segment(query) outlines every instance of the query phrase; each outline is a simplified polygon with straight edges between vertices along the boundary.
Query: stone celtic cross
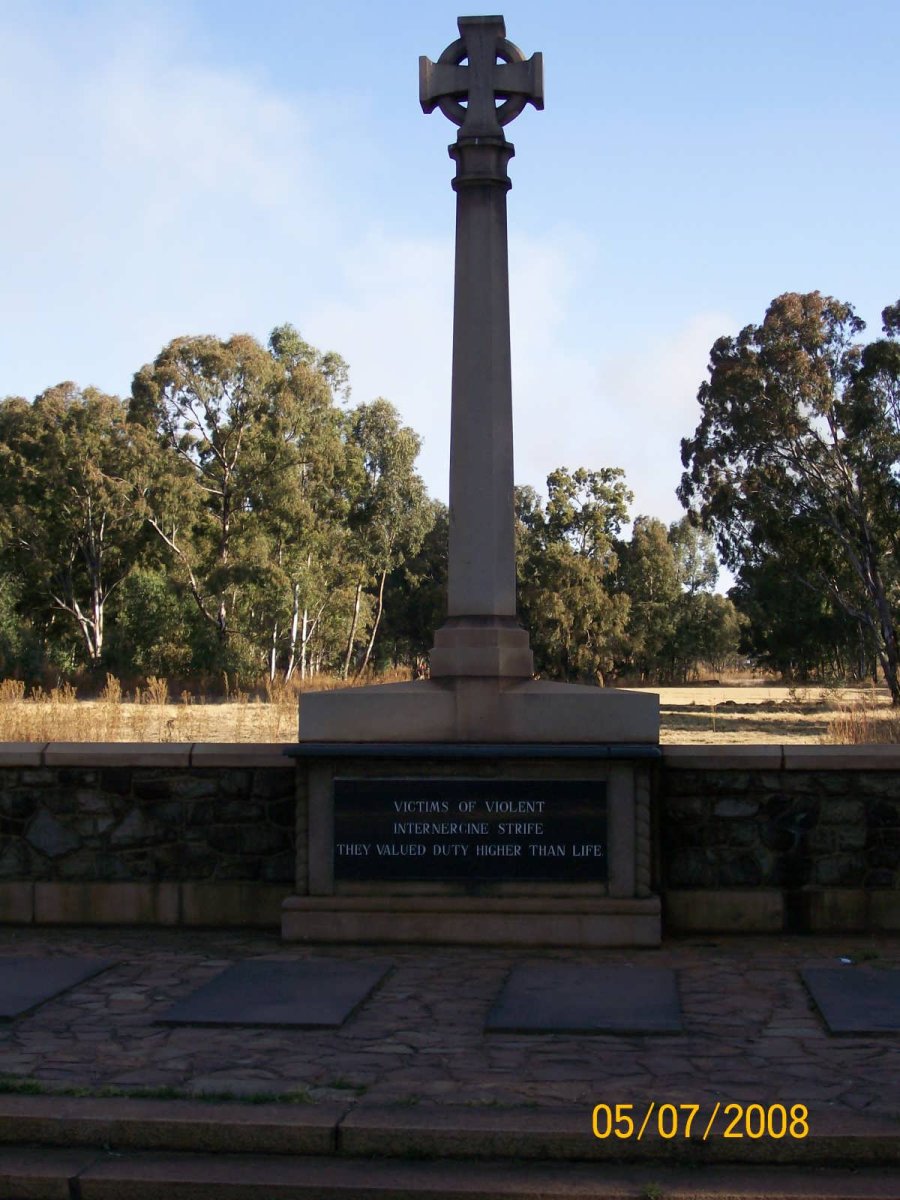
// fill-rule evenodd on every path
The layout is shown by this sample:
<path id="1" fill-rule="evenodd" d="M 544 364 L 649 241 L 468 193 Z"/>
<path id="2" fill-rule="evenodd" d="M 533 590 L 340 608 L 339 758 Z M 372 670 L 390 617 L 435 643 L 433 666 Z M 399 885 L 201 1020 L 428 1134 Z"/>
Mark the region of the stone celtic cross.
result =
<path id="1" fill-rule="evenodd" d="M 420 103 L 427 114 L 437 107 L 459 127 L 456 142 L 448 149 L 458 168 L 452 184 L 457 195 L 451 420 L 448 619 L 437 632 L 430 660 L 432 678 L 524 679 L 532 676 L 533 662 L 527 633 L 517 621 L 506 193 L 511 185 L 505 169 L 514 152 L 502 129 L 529 104 L 543 108 L 542 56 L 537 52 L 529 60 L 506 37 L 502 16 L 458 18 L 459 37 L 434 62 L 420 57 Z"/>
<path id="2" fill-rule="evenodd" d="M 437 106 L 447 118 L 460 127 L 460 137 L 502 136 L 502 128 L 520 114 L 527 103 L 543 109 L 542 54 L 536 53 L 527 61 L 519 48 L 505 38 L 504 18 L 497 16 L 459 18 L 458 25 L 461 36 L 442 52 L 436 64 L 424 56 L 420 57 L 420 101 L 424 112 L 429 113 Z M 504 101 L 498 108 L 496 99 Z"/>

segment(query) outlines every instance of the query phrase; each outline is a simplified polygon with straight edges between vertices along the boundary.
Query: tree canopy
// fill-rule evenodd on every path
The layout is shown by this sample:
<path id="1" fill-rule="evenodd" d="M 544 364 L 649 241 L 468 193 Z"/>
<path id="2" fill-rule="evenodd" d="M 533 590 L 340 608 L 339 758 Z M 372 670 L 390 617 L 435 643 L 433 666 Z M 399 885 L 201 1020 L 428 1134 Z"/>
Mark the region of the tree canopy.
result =
<path id="1" fill-rule="evenodd" d="M 37 680 L 50 673 L 166 675 L 187 681 L 307 679 L 322 672 L 351 678 L 397 666 L 423 673 L 435 629 L 445 615 L 448 513 L 429 496 L 415 466 L 422 440 L 384 397 L 350 404 L 349 367 L 338 353 L 314 348 L 291 324 L 281 324 L 264 345 L 249 335 L 176 337 L 136 373 L 127 401 L 67 381 L 31 400 L 12 396 L 0 402 L 0 671 Z M 884 336 L 866 344 L 852 306 L 816 293 L 773 300 L 762 323 L 713 344 L 697 430 L 681 444 L 685 469 L 679 493 L 690 514 L 669 526 L 649 515 L 630 516 L 631 495 L 621 469 L 609 466 L 559 467 L 548 474 L 543 495 L 530 486 L 516 490 L 518 597 L 541 676 L 567 680 L 673 682 L 724 666 L 740 649 L 788 675 L 873 674 L 877 662 L 897 699 L 898 539 L 900 535 L 900 302 L 884 310 Z M 717 594 L 717 552 L 738 577 L 730 598 Z"/>
<path id="2" fill-rule="evenodd" d="M 700 386 L 701 420 L 692 438 L 682 441 L 683 478 L 678 494 L 715 536 L 723 561 L 739 574 L 744 591 L 774 562 L 778 573 L 835 605 L 857 624 L 860 636 L 878 659 L 895 703 L 900 703 L 897 627 L 900 493 L 900 448 L 898 304 L 884 310 L 884 338 L 864 346 L 857 340 L 865 327 L 849 304 L 814 292 L 777 296 L 760 325 L 748 325 L 735 337 L 722 337 L 711 347 L 709 379 Z"/>
<path id="3" fill-rule="evenodd" d="M 64 637 L 74 635 L 85 658 L 93 665 L 99 664 L 104 654 L 107 602 L 130 571 L 142 545 L 144 529 L 136 504 L 135 474 L 144 444 L 127 423 L 125 405 L 117 398 L 89 388 L 82 392 L 68 381 L 41 393 L 31 405 L 19 397 L 0 401 L 0 560 L 16 578 L 21 604 L 46 623 L 63 622 Z"/>

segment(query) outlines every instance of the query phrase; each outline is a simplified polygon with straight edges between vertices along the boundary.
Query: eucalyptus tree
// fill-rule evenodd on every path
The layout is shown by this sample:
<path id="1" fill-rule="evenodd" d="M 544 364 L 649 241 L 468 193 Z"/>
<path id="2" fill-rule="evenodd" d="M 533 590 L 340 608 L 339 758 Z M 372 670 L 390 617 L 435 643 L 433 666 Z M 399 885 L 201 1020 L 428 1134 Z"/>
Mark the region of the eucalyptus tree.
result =
<path id="1" fill-rule="evenodd" d="M 156 432 L 158 453 L 148 462 L 142 492 L 144 517 L 169 552 L 172 567 L 187 585 L 201 615 L 214 630 L 224 656 L 240 619 L 242 592 L 266 558 L 258 534 L 259 517 L 250 499 L 262 486 L 266 462 L 266 431 L 275 389 L 276 369 L 272 356 L 249 335 L 237 335 L 225 342 L 210 336 L 176 338 L 165 347 L 151 365 L 144 366 L 134 377 L 130 412 L 133 422 Z"/>
<path id="2" fill-rule="evenodd" d="M 346 615 L 348 592 L 340 583 L 348 568 L 348 516 L 363 479 L 362 455 L 347 435 L 347 420 L 338 403 L 349 396 L 348 367 L 336 352 L 322 353 L 307 343 L 291 325 L 281 325 L 271 334 L 268 347 L 279 369 L 277 396 L 271 411 L 273 453 L 257 502 L 266 514 L 269 542 L 269 563 L 272 574 L 269 673 L 273 679 L 280 656 L 288 680 L 297 670 L 304 679 L 310 670 L 313 646 L 320 644 L 319 659 L 331 653 L 334 639 L 326 637 L 327 613 Z"/>
<path id="3" fill-rule="evenodd" d="M 386 598 L 379 639 L 383 659 L 396 665 L 405 664 L 420 672 L 424 670 L 436 631 L 447 617 L 449 511 L 443 502 L 431 498 L 431 524 L 418 550 L 409 554 L 403 563 L 397 566 L 389 573 L 385 590 Z"/>
<path id="4" fill-rule="evenodd" d="M 631 499 L 620 468 L 569 471 L 560 467 L 548 475 L 546 503 L 531 487 L 517 488 L 517 556 L 519 608 L 530 632 L 537 670 L 557 679 L 603 679 L 621 653 L 629 607 L 628 597 L 612 587 L 617 566 L 616 539 L 627 516 L 627 506 Z"/>
<path id="5" fill-rule="evenodd" d="M 742 643 L 746 652 L 756 661 L 786 678 L 798 680 L 864 678 L 875 674 L 876 652 L 866 627 L 835 603 L 825 589 L 811 587 L 794 573 L 786 572 L 779 559 L 771 558 L 760 562 L 744 564 L 740 569 L 730 595 L 743 618 Z M 817 546 L 814 553 L 820 557 L 824 548 Z M 852 580 L 846 580 L 844 586 L 852 586 Z"/>
<path id="6" fill-rule="evenodd" d="M 616 585 L 629 598 L 629 611 L 626 632 L 628 665 L 642 679 L 657 678 L 666 674 L 671 665 L 676 632 L 681 614 L 683 572 L 665 524 L 661 520 L 639 515 L 633 522 L 631 538 L 618 546 L 619 566 Z"/>
<path id="7" fill-rule="evenodd" d="M 282 658 L 290 675 L 299 657 L 303 663 L 316 618 L 308 619 L 316 597 L 329 589 L 322 565 L 323 523 L 340 518 L 342 483 L 335 483 L 336 463 L 343 458 L 339 413 L 334 404 L 334 389 L 346 389 L 346 366 L 337 354 L 321 355 L 287 324 L 273 331 L 268 350 L 246 334 L 224 341 L 211 337 L 177 338 L 135 376 L 132 392 L 131 419 L 156 431 L 157 453 L 146 471 L 143 495 L 145 518 L 169 553 L 172 569 L 188 588 L 202 617 L 215 632 L 223 663 L 257 671 L 267 658 L 271 675 Z"/>
<path id="8" fill-rule="evenodd" d="M 719 573 L 714 537 L 686 514 L 681 519 L 670 524 L 667 535 L 678 565 L 683 590 L 691 595 L 701 592 L 711 592 L 715 587 Z"/>
<path id="9" fill-rule="evenodd" d="M 410 427 L 402 425 L 399 413 L 384 397 L 358 406 L 348 416 L 349 441 L 360 451 L 363 470 L 360 486 L 353 499 L 349 520 L 354 533 L 353 558 L 357 561 L 355 598 L 343 668 L 344 677 L 349 673 L 358 631 L 363 588 L 372 588 L 372 613 L 364 652 L 356 673 L 358 677 L 366 668 L 370 660 L 384 609 L 386 581 L 389 573 L 418 551 L 436 516 L 421 478 L 415 470 L 415 461 L 421 447 L 421 439 Z"/>
<path id="10" fill-rule="evenodd" d="M 900 650 L 898 646 L 898 513 L 900 509 L 900 413 L 898 407 L 900 304 L 883 311 L 885 338 L 865 347 L 857 340 L 865 327 L 850 305 L 814 292 L 777 296 L 760 326 L 748 325 L 735 337 L 722 337 L 711 347 L 710 376 L 697 393 L 703 415 L 692 438 L 682 441 L 683 478 L 678 493 L 686 507 L 692 507 L 715 537 L 724 561 L 735 571 L 775 560 L 783 572 L 829 598 L 863 626 L 875 649 L 894 703 L 900 704 Z"/>
<path id="11" fill-rule="evenodd" d="M 143 524 L 136 507 L 138 466 L 144 454 L 142 438 L 128 424 L 125 404 L 117 397 L 67 381 L 40 394 L 32 404 L 14 396 L 0 403 L 0 556 L 17 577 L 20 599 L 34 616 L 41 616 L 47 628 L 60 616 L 77 637 L 84 658 L 91 667 L 98 667 L 103 657 L 109 599 L 133 568 L 142 544 Z"/>

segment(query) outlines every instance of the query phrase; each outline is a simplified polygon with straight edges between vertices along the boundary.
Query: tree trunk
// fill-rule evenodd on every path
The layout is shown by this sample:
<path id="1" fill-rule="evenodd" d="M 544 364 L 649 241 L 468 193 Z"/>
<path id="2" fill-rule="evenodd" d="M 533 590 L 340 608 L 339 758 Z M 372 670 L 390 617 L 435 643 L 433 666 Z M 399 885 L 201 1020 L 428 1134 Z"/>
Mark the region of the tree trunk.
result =
<path id="1" fill-rule="evenodd" d="M 304 607 L 302 615 L 302 620 L 300 638 L 300 674 L 301 680 L 305 680 L 307 676 L 308 647 L 309 633 L 309 623 L 308 608 Z"/>
<path id="2" fill-rule="evenodd" d="M 270 682 L 274 682 L 277 666 L 277 648 L 278 624 L 277 619 L 273 624 L 272 636 L 270 650 L 269 678 Z"/>
<path id="3" fill-rule="evenodd" d="M 289 656 L 285 678 L 290 681 L 296 665 L 296 655 L 299 613 L 299 584 L 295 581 L 292 591 L 292 609 L 290 633 Z M 306 676 L 301 663 L 301 679 Z M 306 611 L 304 608 L 304 630 L 305 624 Z"/>
<path id="4" fill-rule="evenodd" d="M 883 587 L 879 585 L 877 599 L 882 638 L 882 648 L 879 654 L 886 684 L 890 693 L 893 707 L 900 706 L 900 659 L 896 629 Z"/>
<path id="5" fill-rule="evenodd" d="M 348 676 L 353 652 L 361 602 L 362 584 L 357 584 L 354 609 L 345 660 L 342 673 L 342 678 L 346 680 Z"/>
<path id="6" fill-rule="evenodd" d="M 383 570 L 381 576 L 379 586 L 375 619 L 373 625 L 371 633 L 362 663 L 356 674 L 355 678 L 359 679 L 365 670 L 369 662 L 378 628 L 383 610 L 383 596 L 387 572 Z"/>
<path id="7" fill-rule="evenodd" d="M 102 624 L 103 604 L 101 599 L 98 606 L 92 603 L 93 610 L 91 616 L 86 616 L 74 594 L 74 590 L 70 585 L 62 597 L 51 593 L 54 602 L 61 610 L 73 616 L 81 630 L 85 643 L 89 660 L 93 666 L 98 664 L 102 647 Z M 99 610 L 99 629 L 97 618 Z"/>
<path id="8" fill-rule="evenodd" d="M 103 644 L 104 606 L 99 580 L 94 584 L 92 599 L 93 629 L 93 645 L 91 649 L 91 656 L 94 663 L 99 663 L 102 655 Z"/>
<path id="9" fill-rule="evenodd" d="M 896 643 L 885 642 L 878 650 L 878 658 L 891 699 L 892 705 L 896 707 L 900 706 L 900 664 L 898 660 Z"/>
<path id="10" fill-rule="evenodd" d="M 313 636 L 326 605 L 327 599 L 319 607 L 314 618 L 310 619 L 308 608 L 304 608 L 302 616 L 302 627 L 300 643 L 300 657 L 301 679 L 305 680 L 309 674 L 316 674 L 318 670 L 318 658 L 311 663 L 309 649 Z"/>

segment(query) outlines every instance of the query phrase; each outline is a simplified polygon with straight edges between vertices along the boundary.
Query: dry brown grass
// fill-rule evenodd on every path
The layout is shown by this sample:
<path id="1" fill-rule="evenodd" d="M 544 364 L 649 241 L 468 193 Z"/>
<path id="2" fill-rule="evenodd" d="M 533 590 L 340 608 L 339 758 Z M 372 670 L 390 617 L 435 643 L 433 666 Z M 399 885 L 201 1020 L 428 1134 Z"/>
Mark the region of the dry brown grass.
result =
<path id="1" fill-rule="evenodd" d="M 109 675 L 98 699 L 78 699 L 75 689 L 65 684 L 48 692 L 37 689 L 28 693 L 19 681 L 0 680 L 0 741 L 257 742 L 295 742 L 297 735 L 297 685 L 263 683 L 254 697 L 229 686 L 227 700 L 216 700 L 184 692 L 174 701 L 167 680 L 152 678 L 136 691 L 126 695 L 119 680 Z M 900 742 L 900 716 L 891 710 L 887 691 L 858 688 L 797 688 L 745 681 L 735 687 L 717 683 L 680 688 L 640 689 L 660 694 L 662 742 L 707 744 Z M 318 677 L 308 690 L 348 686 L 337 677 Z M 409 678 L 408 673 L 396 672 L 360 683 L 393 682 Z"/>
<path id="2" fill-rule="evenodd" d="M 887 689 L 799 686 L 744 683 L 738 686 L 711 685 L 679 688 L 640 689 L 659 693 L 661 720 L 661 742 L 666 743 L 725 744 L 855 743 L 898 740 L 896 715 L 892 715 Z M 868 729 L 847 714 L 868 713 L 870 720 Z"/>
<path id="3" fill-rule="evenodd" d="M 900 714 L 892 709 L 886 709 L 876 696 L 869 695 L 842 708 L 829 722 L 825 741 L 845 744 L 900 743 Z"/>
<path id="4" fill-rule="evenodd" d="M 27 692 L 20 680 L 0 680 L 0 741 L 45 742 L 77 741 L 156 742 L 291 742 L 296 740 L 299 686 L 264 680 L 255 696 L 226 685 L 227 699 L 213 699 L 183 691 L 177 703 L 170 697 L 168 681 L 150 676 L 145 686 L 127 694 L 116 677 L 108 675 L 98 698 L 78 700 L 76 689 L 66 684 L 47 692 L 37 688 Z M 319 676 L 301 690 L 329 690 L 374 682 L 373 678 L 346 682 L 335 676 Z M 410 678 L 409 672 L 394 671 L 379 677 L 378 682 L 396 682 Z"/>

